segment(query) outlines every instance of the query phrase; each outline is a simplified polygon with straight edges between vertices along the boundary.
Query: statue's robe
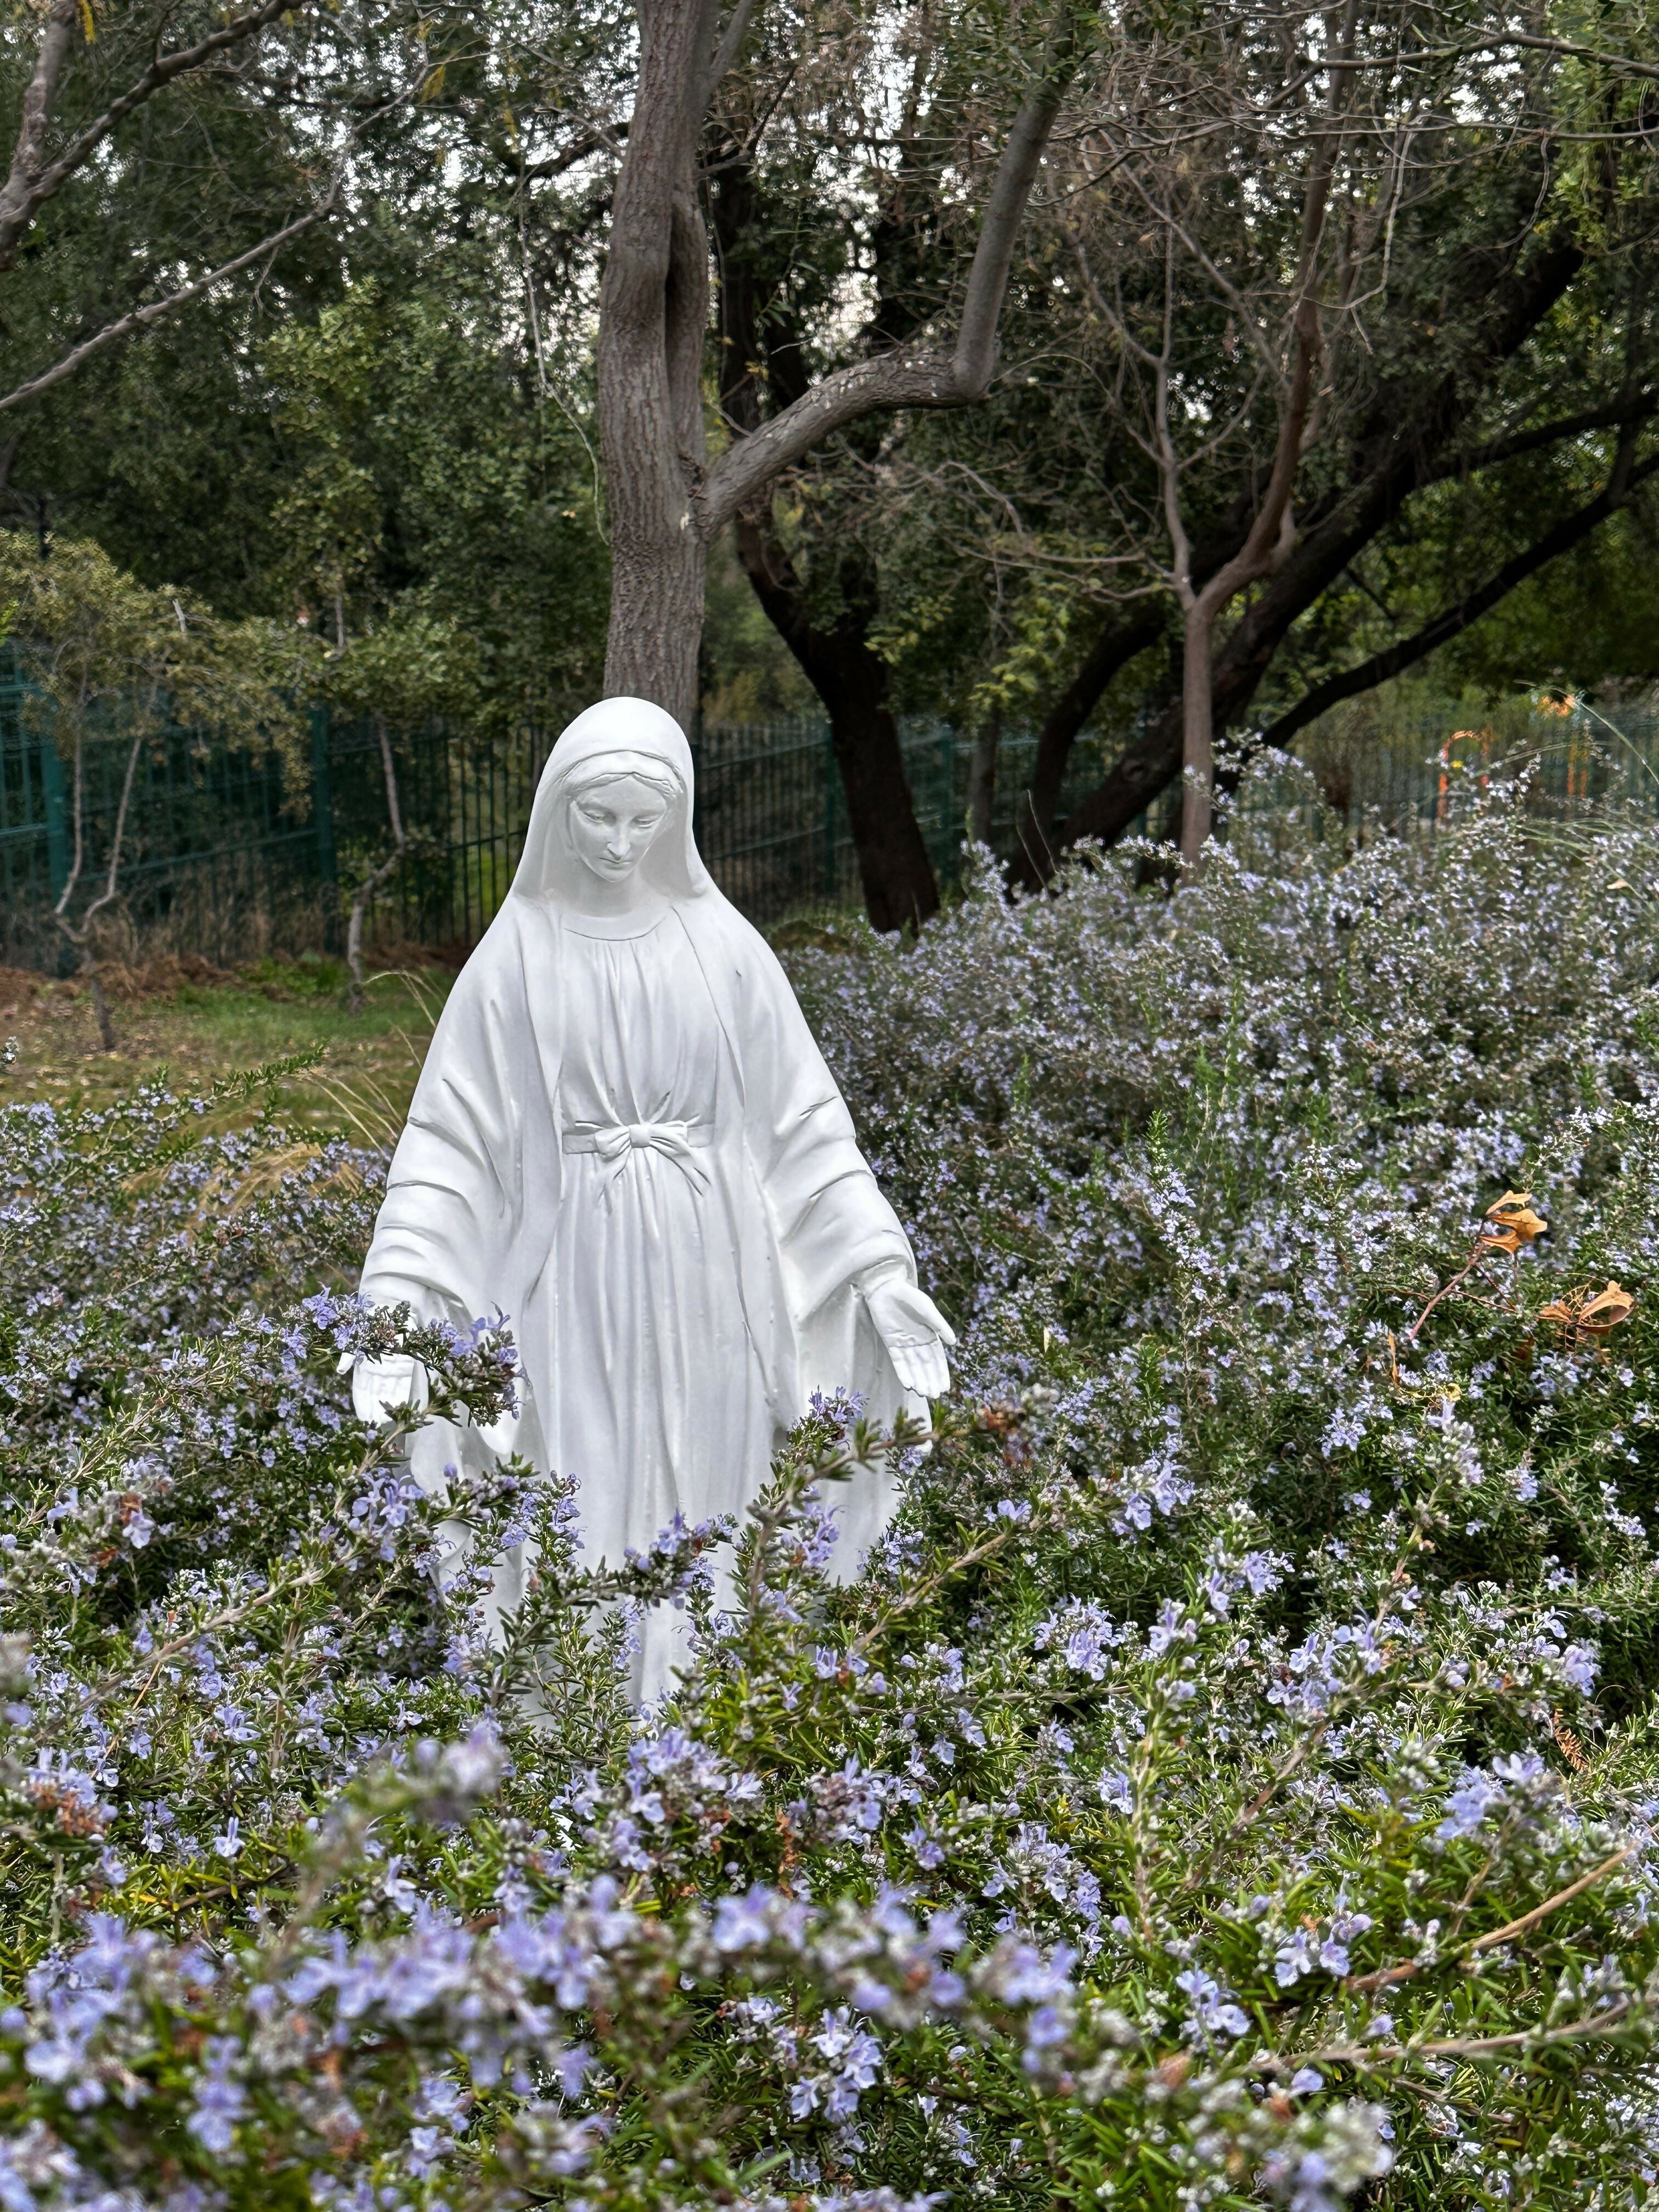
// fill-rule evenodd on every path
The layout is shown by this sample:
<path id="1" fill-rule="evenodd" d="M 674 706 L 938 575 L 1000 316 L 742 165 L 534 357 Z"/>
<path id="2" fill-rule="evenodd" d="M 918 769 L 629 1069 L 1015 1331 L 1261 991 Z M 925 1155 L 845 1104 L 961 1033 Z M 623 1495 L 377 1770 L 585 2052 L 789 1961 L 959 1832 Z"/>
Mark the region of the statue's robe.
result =
<path id="1" fill-rule="evenodd" d="M 618 1565 L 680 1515 L 689 1522 L 743 1511 L 764 1486 L 779 1435 L 805 1413 L 814 1392 L 856 1391 L 874 1419 L 890 1419 L 904 1396 L 859 1291 L 874 1275 L 915 1276 L 908 1240 L 859 1149 L 850 1117 L 774 953 L 702 872 L 687 821 L 672 825 L 656 901 L 642 916 L 592 917 L 573 902 L 558 784 L 582 763 L 584 717 L 553 753 L 513 892 L 457 983 L 438 1024 L 392 1167 L 361 1289 L 376 1306 L 405 1299 L 419 1316 L 465 1326 L 500 1309 L 511 1319 L 522 1365 L 520 1408 L 487 1441 L 576 1479 L 586 1562 Z M 851 1573 L 895 1504 L 891 1470 L 878 1464 L 836 1492 L 836 1572 Z M 414 1471 L 427 1487 L 482 1448 L 479 1437 L 435 1421 L 416 1442 Z M 643 1696 L 664 1687 L 679 1642 L 672 1614 L 661 1607 L 644 1625 L 635 1684 Z M 635 756 L 653 744 L 690 794 L 690 757 L 678 729 L 665 718 L 608 739 Z M 515 1563 L 497 1571 L 499 1601 L 515 1602 Z"/>

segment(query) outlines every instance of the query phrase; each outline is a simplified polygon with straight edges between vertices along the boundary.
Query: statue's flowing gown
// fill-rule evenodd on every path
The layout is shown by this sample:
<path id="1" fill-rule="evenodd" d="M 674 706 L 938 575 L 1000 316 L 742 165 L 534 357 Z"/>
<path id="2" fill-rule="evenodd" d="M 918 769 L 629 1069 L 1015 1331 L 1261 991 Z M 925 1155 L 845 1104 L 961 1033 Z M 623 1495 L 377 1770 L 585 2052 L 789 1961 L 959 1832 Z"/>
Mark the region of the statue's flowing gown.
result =
<path id="1" fill-rule="evenodd" d="M 720 1115 L 720 1033 L 714 1003 L 684 930 L 672 909 L 647 921 L 571 918 L 565 922 L 567 1040 L 559 1085 L 566 1176 L 548 1259 L 549 1293 L 539 1304 L 537 1364 L 554 1380 L 540 1419 L 550 1463 L 582 1480 L 585 1533 L 591 1552 L 619 1561 L 627 1545 L 642 1547 L 679 1512 L 696 1518 L 743 1510 L 749 1472 L 769 1457 L 774 1425 L 764 1375 L 747 1326 L 738 1261 L 707 1158 Z M 609 1130 L 684 1128 L 684 1149 L 629 1143 L 612 1158 L 587 1140 Z"/>
<path id="2" fill-rule="evenodd" d="M 690 836 L 690 751 L 671 719 L 641 702 L 612 699 L 580 718 L 556 745 L 542 781 L 512 892 L 454 988 L 437 1028 L 389 1176 L 361 1288 L 375 1305 L 407 1299 L 420 1316 L 465 1324 L 500 1310 L 511 1318 L 522 1356 L 521 1408 L 497 1437 L 542 1467 L 576 1476 L 586 1562 L 618 1564 L 672 1522 L 741 1513 L 764 1485 L 778 1435 L 802 1415 L 814 1389 L 856 1391 L 876 1419 L 891 1418 L 903 1397 L 860 1293 L 876 1273 L 915 1274 L 907 1238 L 860 1153 L 848 1112 L 775 956 L 708 879 Z M 583 911 L 581 871 L 563 833 L 572 779 L 617 753 L 660 764 L 683 795 L 647 860 L 649 902 L 640 915 L 605 919 Z M 884 1466 L 836 1493 L 837 1574 L 851 1573 L 896 1502 Z M 434 1422 L 416 1442 L 414 1472 L 429 1487 L 481 1448 L 476 1433 Z M 659 1607 L 646 1624 L 634 1680 L 641 1696 L 664 1688 L 678 1635 L 670 1610 Z M 502 1604 L 516 1602 L 511 1562 L 496 1576 Z"/>

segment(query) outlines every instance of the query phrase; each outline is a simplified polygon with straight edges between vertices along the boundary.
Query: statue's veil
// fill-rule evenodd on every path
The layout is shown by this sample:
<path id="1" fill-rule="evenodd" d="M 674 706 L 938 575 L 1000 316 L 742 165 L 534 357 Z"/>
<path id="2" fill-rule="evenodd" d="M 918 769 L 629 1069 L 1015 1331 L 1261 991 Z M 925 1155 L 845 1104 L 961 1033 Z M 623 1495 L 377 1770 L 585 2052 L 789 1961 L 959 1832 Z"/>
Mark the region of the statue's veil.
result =
<path id="1" fill-rule="evenodd" d="M 661 896 L 674 901 L 718 894 L 697 852 L 693 834 L 694 770 L 690 746 L 678 723 L 665 710 L 643 700 L 616 696 L 591 706 L 568 726 L 558 738 L 540 779 L 512 890 L 517 896 L 562 906 L 580 902 L 584 866 L 569 842 L 567 804 L 575 789 L 595 780 L 593 769 L 609 756 L 617 756 L 617 774 L 651 775 L 676 790 L 670 819 L 641 863 L 641 874 Z"/>

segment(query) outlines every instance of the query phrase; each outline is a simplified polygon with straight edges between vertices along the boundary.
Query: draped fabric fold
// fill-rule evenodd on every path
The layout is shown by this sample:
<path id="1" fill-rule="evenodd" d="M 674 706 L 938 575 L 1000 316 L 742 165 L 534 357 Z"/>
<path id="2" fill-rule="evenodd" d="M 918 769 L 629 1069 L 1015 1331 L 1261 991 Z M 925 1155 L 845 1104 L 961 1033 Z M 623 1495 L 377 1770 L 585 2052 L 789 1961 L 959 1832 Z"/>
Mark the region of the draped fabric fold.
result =
<path id="1" fill-rule="evenodd" d="M 645 702 L 612 699 L 577 719 L 556 746 L 540 784 L 512 892 L 454 988 L 437 1028 L 393 1163 L 361 1287 L 376 1305 L 406 1298 L 420 1315 L 463 1324 L 500 1308 L 513 1320 L 525 1375 L 520 1410 L 491 1440 L 581 1481 L 578 1501 L 589 1564 L 645 1547 L 677 1512 L 690 1522 L 745 1508 L 764 1484 L 778 1435 L 804 1413 L 814 1392 L 856 1391 L 876 1418 L 891 1419 L 903 1396 L 859 1290 L 878 1274 L 915 1275 L 908 1240 L 860 1152 L 850 1117 L 774 954 L 707 877 L 691 836 L 692 760 L 678 726 Z M 615 756 L 653 769 L 676 793 L 672 816 L 641 866 L 652 901 L 639 917 L 599 917 L 582 910 L 583 872 L 566 831 L 570 793 Z M 890 1474 L 873 1468 L 838 1504 L 837 1571 L 850 1574 L 895 1503 Z M 417 1440 L 415 1474 L 435 1490 L 445 1469 L 487 1449 L 477 1433 L 435 1424 Z M 677 1637 L 661 1607 L 645 1627 L 635 1686 L 646 1696 L 665 1686 Z M 512 1565 L 496 1574 L 501 1604 L 515 1602 Z"/>
<path id="2" fill-rule="evenodd" d="M 708 1145 L 713 1135 L 705 1125 L 693 1125 L 679 1121 L 586 1125 L 571 1124 L 564 1132 L 563 1148 L 566 1153 L 593 1152 L 614 1168 L 613 1182 L 627 1170 L 630 1151 L 653 1148 L 677 1163 L 700 1188 L 707 1188 L 708 1177 L 695 1159 L 694 1147 Z"/>

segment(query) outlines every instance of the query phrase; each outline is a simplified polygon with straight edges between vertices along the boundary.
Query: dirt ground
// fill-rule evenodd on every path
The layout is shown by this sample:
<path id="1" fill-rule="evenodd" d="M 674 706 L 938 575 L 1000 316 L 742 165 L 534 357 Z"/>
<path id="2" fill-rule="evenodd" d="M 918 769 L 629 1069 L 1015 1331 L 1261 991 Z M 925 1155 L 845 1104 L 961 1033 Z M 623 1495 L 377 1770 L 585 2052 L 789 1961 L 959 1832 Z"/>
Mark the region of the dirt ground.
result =
<path id="1" fill-rule="evenodd" d="M 112 1016 L 116 1050 L 103 1051 L 91 992 L 84 979 L 53 980 L 21 969 L 0 968 L 0 1042 L 7 1045 L 9 1065 L 0 1066 L 0 1103 L 31 1098 L 97 1103 L 163 1069 L 175 1091 L 204 1091 L 217 1079 L 301 1053 L 319 1054 L 316 1066 L 284 1079 L 282 1096 L 288 1111 L 319 1127 L 348 1130 L 362 1142 L 390 1144 L 400 1127 L 426 1047 L 455 972 L 418 947 L 390 947 L 370 971 L 362 1009 L 350 1010 L 343 964 L 320 956 L 268 959 L 233 975 L 198 960 L 158 960 L 136 970 L 107 963 L 100 971 Z"/>

